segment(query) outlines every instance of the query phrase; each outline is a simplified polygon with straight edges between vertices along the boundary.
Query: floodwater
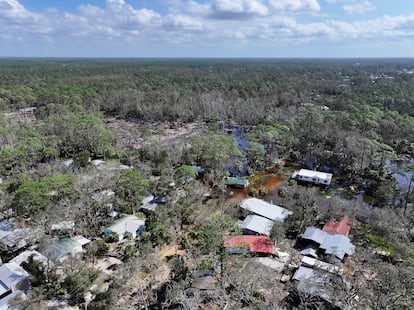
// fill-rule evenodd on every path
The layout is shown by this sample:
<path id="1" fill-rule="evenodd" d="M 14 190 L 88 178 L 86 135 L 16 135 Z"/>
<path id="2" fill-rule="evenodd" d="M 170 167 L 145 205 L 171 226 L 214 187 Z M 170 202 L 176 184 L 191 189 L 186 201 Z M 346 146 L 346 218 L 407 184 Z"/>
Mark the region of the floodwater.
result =
<path id="1" fill-rule="evenodd" d="M 389 172 L 394 173 L 398 186 L 402 189 L 408 189 L 408 188 L 410 181 L 413 177 L 413 172 L 405 170 L 405 166 L 408 164 L 414 164 L 414 159 L 410 158 L 407 158 L 403 160 L 398 162 L 393 162 L 389 160 L 386 160 L 386 164 Z"/>
<path id="2" fill-rule="evenodd" d="M 267 193 L 268 193 L 265 197 L 274 193 L 280 186 L 284 180 L 283 176 L 277 173 L 277 167 L 273 167 L 254 175 L 249 177 L 250 188 L 253 187 L 256 192 L 256 196 L 259 197 L 259 190 L 262 188 L 266 189 Z M 229 188 L 227 192 L 227 198 L 233 200 L 237 201 L 241 201 L 245 199 L 249 196 L 249 188 L 239 189 Z"/>

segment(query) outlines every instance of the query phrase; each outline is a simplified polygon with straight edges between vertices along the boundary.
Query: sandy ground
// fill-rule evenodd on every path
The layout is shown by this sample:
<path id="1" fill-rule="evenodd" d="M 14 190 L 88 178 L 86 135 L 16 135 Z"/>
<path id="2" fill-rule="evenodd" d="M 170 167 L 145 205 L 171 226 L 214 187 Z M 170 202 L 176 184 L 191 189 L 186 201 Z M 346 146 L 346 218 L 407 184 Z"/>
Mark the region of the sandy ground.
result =
<path id="1" fill-rule="evenodd" d="M 157 143 L 164 145 L 171 145 L 175 143 L 181 144 L 190 136 L 200 130 L 201 124 L 197 123 L 180 124 L 168 122 L 157 123 L 137 122 L 113 118 L 106 118 L 104 122 L 107 128 L 111 130 L 115 137 L 117 142 L 117 148 L 122 149 L 138 149 L 148 144 Z"/>

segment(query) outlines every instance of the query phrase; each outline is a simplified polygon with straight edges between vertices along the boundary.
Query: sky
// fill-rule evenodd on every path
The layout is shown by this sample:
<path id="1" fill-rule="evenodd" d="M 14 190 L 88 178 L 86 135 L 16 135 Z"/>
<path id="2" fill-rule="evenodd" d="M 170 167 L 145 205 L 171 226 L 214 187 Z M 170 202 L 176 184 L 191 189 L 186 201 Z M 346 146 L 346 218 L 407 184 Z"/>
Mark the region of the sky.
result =
<path id="1" fill-rule="evenodd" d="M 0 57 L 205 57 L 293 58 L 300 57 L 414 57 L 414 0 L 221 0 L 0 0 Z"/>

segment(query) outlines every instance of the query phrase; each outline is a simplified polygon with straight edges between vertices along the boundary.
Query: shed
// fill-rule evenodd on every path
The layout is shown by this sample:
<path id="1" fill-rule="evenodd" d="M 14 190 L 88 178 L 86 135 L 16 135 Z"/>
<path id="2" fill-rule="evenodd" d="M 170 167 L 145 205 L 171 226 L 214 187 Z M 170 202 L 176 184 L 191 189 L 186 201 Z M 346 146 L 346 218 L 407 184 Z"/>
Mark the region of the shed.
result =
<path id="1" fill-rule="evenodd" d="M 260 234 L 269 236 L 274 223 L 273 221 L 263 217 L 256 215 L 248 215 L 242 223 L 241 222 L 240 228 L 242 228 L 244 234 L 251 235 Z"/>
<path id="2" fill-rule="evenodd" d="M 133 238 L 135 238 L 145 230 L 145 219 L 140 219 L 134 215 L 125 215 L 104 230 L 104 234 L 107 236 L 111 236 L 115 233 L 118 237 L 121 242 L 125 237 L 130 236 Z"/>
<path id="3" fill-rule="evenodd" d="M 333 235 L 327 234 L 327 235 L 323 242 L 321 243 L 320 248 L 325 250 L 325 254 L 331 254 L 342 260 L 343 259 L 345 255 L 351 255 L 353 254 L 355 250 L 355 246 L 350 242 L 349 238 L 346 237 L 342 235 L 338 234 Z"/>
<path id="4" fill-rule="evenodd" d="M 327 186 L 330 185 L 332 178 L 333 175 L 331 173 L 327 173 L 313 170 L 303 169 L 298 170 L 300 171 L 295 171 L 291 178 L 293 178 L 300 182 L 304 182 L 321 185 Z"/>
<path id="5" fill-rule="evenodd" d="M 352 227 L 352 222 L 353 221 L 348 218 L 344 217 L 338 221 L 330 221 L 325 224 L 322 230 L 328 233 L 333 234 L 340 234 L 345 236 L 347 238 Z"/>
<path id="6" fill-rule="evenodd" d="M 249 181 L 247 178 L 229 177 L 225 177 L 224 182 L 225 185 L 229 187 L 240 188 L 245 188 L 249 185 Z"/>
<path id="7" fill-rule="evenodd" d="M 273 254 L 273 243 L 271 239 L 265 236 L 227 236 L 224 241 L 224 247 L 226 248 L 226 252 L 233 254 L 248 253 L 248 252 L 257 253 Z"/>
<path id="8" fill-rule="evenodd" d="M 256 198 L 249 198 L 242 201 L 241 208 L 245 209 L 251 212 L 274 221 L 284 222 L 288 216 L 294 213 L 277 205 L 272 204 L 260 199 Z"/>
<path id="9" fill-rule="evenodd" d="M 328 234 L 325 232 L 317 228 L 313 227 L 308 227 L 305 231 L 303 235 L 302 234 L 302 239 L 309 240 L 314 242 L 318 244 L 321 244 L 325 239 Z"/>

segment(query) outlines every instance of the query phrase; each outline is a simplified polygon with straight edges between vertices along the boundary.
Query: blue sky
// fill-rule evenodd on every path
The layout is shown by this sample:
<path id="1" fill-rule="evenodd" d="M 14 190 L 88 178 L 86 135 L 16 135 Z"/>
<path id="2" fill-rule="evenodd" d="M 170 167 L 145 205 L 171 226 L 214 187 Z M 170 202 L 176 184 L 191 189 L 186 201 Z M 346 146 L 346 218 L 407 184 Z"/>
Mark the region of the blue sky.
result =
<path id="1" fill-rule="evenodd" d="M 211 0 L 0 0 L 0 56 L 23 57 L 414 57 L 414 1 L 409 0 Z"/>

